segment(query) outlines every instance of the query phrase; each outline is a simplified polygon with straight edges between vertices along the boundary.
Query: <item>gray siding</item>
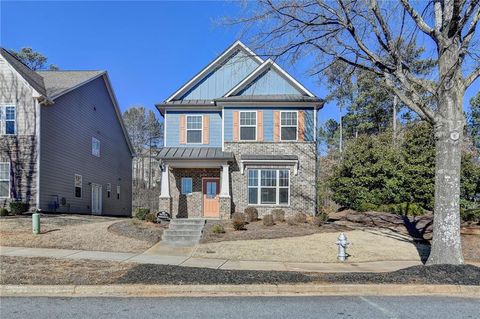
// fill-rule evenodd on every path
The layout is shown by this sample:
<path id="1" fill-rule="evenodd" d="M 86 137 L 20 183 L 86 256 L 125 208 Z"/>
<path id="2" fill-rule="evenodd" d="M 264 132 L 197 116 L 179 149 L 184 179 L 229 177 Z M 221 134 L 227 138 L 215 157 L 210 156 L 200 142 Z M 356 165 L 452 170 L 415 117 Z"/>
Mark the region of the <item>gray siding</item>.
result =
<path id="1" fill-rule="evenodd" d="M 10 104 L 16 106 L 16 135 L 7 136 L 0 132 L 0 162 L 9 162 L 11 167 L 10 176 L 11 181 L 10 186 L 10 198 L 0 198 L 0 207 L 8 207 L 9 202 L 13 199 L 19 200 L 30 203 L 32 209 L 36 204 L 36 189 L 37 177 L 36 173 L 37 151 L 36 131 L 37 133 L 36 121 L 37 115 L 33 96 L 34 92 L 30 85 L 0 56 L 0 105 Z"/>
<path id="2" fill-rule="evenodd" d="M 100 77 L 83 86 L 56 99 L 53 105 L 41 109 L 41 156 L 40 207 L 45 210 L 51 210 L 51 203 L 57 196 L 60 203 L 64 197 L 66 203 L 58 208 L 56 212 L 91 213 L 91 183 L 102 184 L 103 214 L 131 216 L 132 197 L 132 158 L 126 141 L 103 79 Z M 74 174 L 83 175 L 82 198 L 76 198 L 74 190 Z M 92 136 L 100 141 L 100 157 L 92 156 Z M 106 184 L 111 183 L 111 197 L 107 198 Z M 121 188 L 120 200 L 117 200 L 116 190 L 118 184 Z"/>

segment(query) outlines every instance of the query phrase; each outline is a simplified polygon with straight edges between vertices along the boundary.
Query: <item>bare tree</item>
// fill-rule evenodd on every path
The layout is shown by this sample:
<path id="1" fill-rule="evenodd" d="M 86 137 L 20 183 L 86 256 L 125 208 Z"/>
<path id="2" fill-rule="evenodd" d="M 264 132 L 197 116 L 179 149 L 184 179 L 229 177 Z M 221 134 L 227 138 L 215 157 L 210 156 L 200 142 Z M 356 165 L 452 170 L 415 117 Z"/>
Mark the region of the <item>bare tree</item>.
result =
<path id="1" fill-rule="evenodd" d="M 480 76 L 479 57 L 473 49 L 478 49 L 475 32 L 480 16 L 480 0 L 435 0 L 414 2 L 410 0 L 388 1 L 366 0 L 331 0 L 279 1 L 261 0 L 258 4 L 246 7 L 248 16 L 234 21 L 248 25 L 247 32 L 253 31 L 257 34 L 251 38 L 267 55 L 275 57 L 288 57 L 293 62 L 302 57 L 312 61 L 313 74 L 319 74 L 338 61 L 348 64 L 352 71 L 359 68 L 374 73 L 383 79 L 383 84 L 395 93 L 401 101 L 421 118 L 433 124 L 436 138 L 436 160 L 434 232 L 431 253 L 427 264 L 463 264 L 460 234 L 460 219 L 459 215 L 461 148 L 465 122 L 463 103 L 465 90 Z M 418 41 L 435 48 L 431 55 L 436 55 L 437 67 L 428 74 L 420 74 L 415 71 L 414 62 L 408 59 L 407 49 Z"/>

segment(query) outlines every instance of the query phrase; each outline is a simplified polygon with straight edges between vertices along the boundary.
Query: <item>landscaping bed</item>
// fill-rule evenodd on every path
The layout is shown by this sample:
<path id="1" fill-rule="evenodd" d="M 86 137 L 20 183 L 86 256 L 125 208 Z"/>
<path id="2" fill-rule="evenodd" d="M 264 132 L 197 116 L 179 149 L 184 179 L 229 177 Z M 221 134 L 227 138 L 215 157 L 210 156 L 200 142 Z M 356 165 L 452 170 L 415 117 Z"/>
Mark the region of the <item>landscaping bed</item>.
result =
<path id="1" fill-rule="evenodd" d="M 168 223 L 157 224 L 143 221 L 136 219 L 131 219 L 118 222 L 113 224 L 108 227 L 108 231 L 118 235 L 136 239 L 148 242 L 152 245 L 160 241 L 162 235 L 164 230 L 168 228 Z"/>
<path id="2" fill-rule="evenodd" d="M 230 220 L 224 220 L 220 221 L 207 221 L 200 243 L 209 243 L 229 241 L 246 240 L 270 239 L 305 236 L 320 233 L 328 233 L 352 230 L 352 228 L 345 226 L 332 223 L 325 224 L 321 227 L 315 226 L 308 223 L 293 225 L 289 225 L 285 222 L 278 222 L 271 226 L 264 226 L 261 220 L 249 223 L 246 225 L 244 230 L 239 231 L 235 231 Z M 217 224 L 221 224 L 223 226 L 225 233 L 212 233 L 212 227 Z"/>
<path id="3" fill-rule="evenodd" d="M 38 257 L 33 258 L 25 257 L 14 257 L 0 256 L 0 284 L 23 285 L 41 285 L 50 284 L 65 285 L 69 284 L 82 285 L 109 284 L 174 284 L 178 285 L 197 284 L 271 284 L 294 283 L 371 284 L 445 284 L 480 285 L 480 268 L 470 265 L 455 266 L 447 265 L 423 266 L 416 266 L 387 273 L 310 273 L 288 272 L 232 270 L 224 270 L 161 265 L 81 260 L 66 260 Z"/>

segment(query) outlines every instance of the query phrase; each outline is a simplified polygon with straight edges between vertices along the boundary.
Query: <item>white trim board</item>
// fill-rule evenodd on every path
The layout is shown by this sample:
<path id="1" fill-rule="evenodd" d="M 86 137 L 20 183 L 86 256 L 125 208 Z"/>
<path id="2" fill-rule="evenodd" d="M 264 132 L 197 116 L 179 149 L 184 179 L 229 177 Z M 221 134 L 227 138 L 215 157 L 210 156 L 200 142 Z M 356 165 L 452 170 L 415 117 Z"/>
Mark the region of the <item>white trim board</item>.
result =
<path id="1" fill-rule="evenodd" d="M 207 74 L 215 67 L 222 62 L 229 56 L 238 49 L 245 51 L 249 55 L 251 56 L 261 65 L 264 61 L 250 49 L 241 42 L 242 41 L 237 40 L 228 48 L 214 60 L 190 80 L 186 83 L 179 89 L 166 99 L 165 102 L 169 102 L 177 98 L 183 94 L 189 89 L 203 77 Z"/>

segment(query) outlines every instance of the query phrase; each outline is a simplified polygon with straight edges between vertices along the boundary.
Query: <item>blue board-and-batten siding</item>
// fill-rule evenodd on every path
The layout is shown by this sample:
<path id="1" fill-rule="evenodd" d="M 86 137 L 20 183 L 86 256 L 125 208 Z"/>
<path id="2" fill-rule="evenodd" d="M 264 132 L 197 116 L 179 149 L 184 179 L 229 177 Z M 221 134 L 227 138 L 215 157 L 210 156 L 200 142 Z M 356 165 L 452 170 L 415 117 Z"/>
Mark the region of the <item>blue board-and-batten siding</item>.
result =
<path id="1" fill-rule="evenodd" d="M 240 92 L 236 95 L 281 95 L 285 94 L 290 95 L 302 95 L 300 92 L 274 70 L 270 68 L 261 74 Z"/>
<path id="2" fill-rule="evenodd" d="M 222 125 L 221 112 L 215 111 L 167 111 L 166 116 L 166 147 L 214 147 L 222 147 Z M 180 144 L 180 115 L 201 115 L 209 117 L 209 144 Z"/>
<path id="3" fill-rule="evenodd" d="M 225 142 L 233 142 L 233 111 L 254 110 L 259 110 L 263 111 L 264 121 L 264 142 L 273 142 L 274 140 L 273 136 L 274 126 L 274 111 L 297 111 L 301 110 L 305 112 L 305 141 L 314 141 L 314 112 L 313 107 L 308 108 L 306 107 L 284 107 L 280 108 L 270 107 L 226 107 L 224 110 L 224 137 Z"/>
<path id="4" fill-rule="evenodd" d="M 230 57 L 214 70 L 207 75 L 198 83 L 194 86 L 181 97 L 182 100 L 192 100 L 201 99 L 211 100 L 222 96 L 259 66 L 259 62 L 246 54 L 244 51 L 239 50 L 238 52 Z"/>

